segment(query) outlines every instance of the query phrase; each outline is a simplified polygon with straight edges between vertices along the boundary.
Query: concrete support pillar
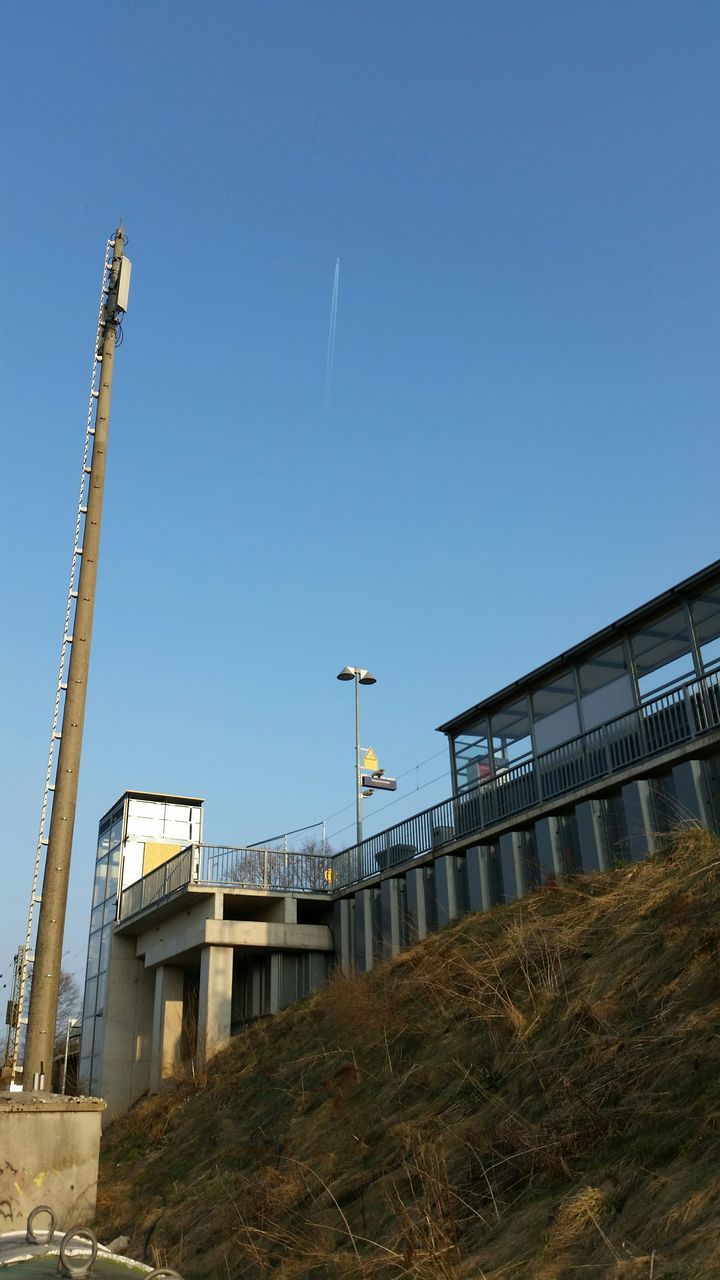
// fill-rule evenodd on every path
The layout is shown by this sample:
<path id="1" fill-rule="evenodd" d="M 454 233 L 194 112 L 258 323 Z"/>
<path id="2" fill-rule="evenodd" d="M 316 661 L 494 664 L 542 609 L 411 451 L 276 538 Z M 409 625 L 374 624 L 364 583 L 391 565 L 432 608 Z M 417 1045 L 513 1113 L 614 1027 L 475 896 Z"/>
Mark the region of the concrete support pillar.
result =
<path id="1" fill-rule="evenodd" d="M 714 818 L 705 765 L 704 761 L 697 759 L 692 759 L 689 763 L 694 788 L 697 798 L 697 807 L 702 825 L 710 830 L 714 828 Z"/>
<path id="2" fill-rule="evenodd" d="M 408 871 L 406 875 L 408 928 L 409 938 L 411 942 L 424 939 L 428 934 L 427 917 L 426 888 L 423 867 L 417 867 Z"/>
<path id="3" fill-rule="evenodd" d="M 198 1061 L 201 1068 L 229 1041 L 231 1024 L 233 961 L 233 947 L 205 946 L 201 952 L 198 1028 Z"/>
<path id="4" fill-rule="evenodd" d="M 555 816 L 548 816 L 548 824 L 554 871 L 556 876 L 560 877 L 564 875 L 566 871 L 562 845 L 562 838 L 559 818 Z"/>
<path id="5" fill-rule="evenodd" d="M 373 943 L 372 898 L 372 889 L 359 890 L 355 895 L 355 964 L 359 971 L 366 971 L 372 969 L 374 964 Z"/>
<path id="6" fill-rule="evenodd" d="M 651 783 L 646 779 L 639 779 L 636 783 L 640 806 L 647 854 L 654 852 L 657 846 L 657 837 L 655 815 L 651 787 Z"/>
<path id="7" fill-rule="evenodd" d="M 334 902 L 334 939 L 336 959 L 343 972 L 349 972 L 354 962 L 352 933 L 353 929 L 353 901 L 350 897 Z"/>
<path id="8" fill-rule="evenodd" d="M 454 857 L 448 855 L 437 858 L 435 862 L 435 886 L 437 906 L 437 924 L 439 929 L 459 916 L 457 886 L 456 865 Z"/>
<path id="9" fill-rule="evenodd" d="M 521 898 L 527 894 L 527 881 L 525 872 L 525 868 L 523 844 L 523 832 L 513 831 L 511 834 L 513 857 L 517 890 L 517 897 Z"/>
<path id="10" fill-rule="evenodd" d="M 602 801 L 598 799 L 591 799 L 590 804 L 593 830 L 596 844 L 598 866 L 600 871 L 607 871 L 610 866 L 610 859 L 605 827 L 602 812 Z"/>
<path id="11" fill-rule="evenodd" d="M 468 906 L 471 911 L 479 911 L 488 910 L 490 905 L 489 886 L 487 867 L 486 851 L 478 846 L 466 851 L 467 882 L 468 890 Z"/>
<path id="12" fill-rule="evenodd" d="M 281 1006 L 281 966 L 283 958 L 280 953 L 273 953 L 270 957 L 270 975 L 269 1012 L 273 1014 L 278 1012 Z"/>
<path id="13" fill-rule="evenodd" d="M 492 881 L 490 871 L 490 864 L 491 850 L 487 847 L 480 847 L 480 878 L 483 907 L 484 910 L 491 910 L 494 905 L 492 887 Z"/>
<path id="14" fill-rule="evenodd" d="M 157 1092 L 163 1084 L 176 1077 L 180 1065 L 183 1016 L 183 998 L 184 970 L 166 965 L 159 965 L 155 971 L 155 986 L 149 1088 L 151 1093 Z"/>
<path id="15" fill-rule="evenodd" d="M 393 956 L 398 954 L 401 948 L 400 893 L 400 883 L 396 877 L 391 877 L 382 881 L 380 887 L 382 935 L 383 949 L 385 956 Z"/>

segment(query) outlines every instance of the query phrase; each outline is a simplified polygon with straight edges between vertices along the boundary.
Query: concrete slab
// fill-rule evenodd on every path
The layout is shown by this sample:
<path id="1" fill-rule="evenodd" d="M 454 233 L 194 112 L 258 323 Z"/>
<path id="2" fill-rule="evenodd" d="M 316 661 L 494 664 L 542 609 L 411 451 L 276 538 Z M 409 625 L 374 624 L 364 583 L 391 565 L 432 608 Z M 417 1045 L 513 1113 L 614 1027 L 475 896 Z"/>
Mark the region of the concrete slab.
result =
<path id="1" fill-rule="evenodd" d="M 99 1098 L 69 1097 L 44 1093 L 0 1093 L 0 1231 L 23 1230 L 30 1211 L 39 1204 L 49 1205 L 55 1213 L 58 1226 L 67 1229 L 77 1222 L 88 1223 L 93 1219 L 96 1205 L 101 1123 L 105 1102 Z"/>

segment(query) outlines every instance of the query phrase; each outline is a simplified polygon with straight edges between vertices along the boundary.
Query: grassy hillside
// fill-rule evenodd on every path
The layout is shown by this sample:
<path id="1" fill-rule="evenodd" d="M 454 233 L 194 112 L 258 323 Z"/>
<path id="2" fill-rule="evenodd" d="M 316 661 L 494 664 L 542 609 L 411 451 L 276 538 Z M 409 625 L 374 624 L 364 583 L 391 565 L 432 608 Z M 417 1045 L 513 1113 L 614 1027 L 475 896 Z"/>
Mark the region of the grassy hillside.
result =
<path id="1" fill-rule="evenodd" d="M 470 916 L 366 976 L 338 977 L 309 1000 L 250 1028 L 217 1058 L 207 1080 L 143 1102 L 108 1131 L 103 1158 L 98 1220 L 102 1239 L 127 1232 L 137 1255 L 178 1267 L 185 1277 L 367 1278 L 452 1277 L 492 1280 L 624 1277 L 715 1279 L 720 1275 L 720 979 L 720 844 L 706 833 L 689 830 L 662 856 L 596 878 L 569 882 L 485 915 Z"/>

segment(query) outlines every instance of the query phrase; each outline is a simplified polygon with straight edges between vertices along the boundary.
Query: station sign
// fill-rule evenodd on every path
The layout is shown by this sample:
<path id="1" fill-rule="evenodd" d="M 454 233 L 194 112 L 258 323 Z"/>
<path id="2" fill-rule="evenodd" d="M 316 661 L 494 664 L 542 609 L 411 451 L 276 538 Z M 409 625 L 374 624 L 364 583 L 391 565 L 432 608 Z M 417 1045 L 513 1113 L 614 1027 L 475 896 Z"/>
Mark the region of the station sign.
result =
<path id="1" fill-rule="evenodd" d="M 363 774 L 361 780 L 364 788 L 394 791 L 398 788 L 396 779 L 383 776 L 376 776 L 373 774 Z"/>

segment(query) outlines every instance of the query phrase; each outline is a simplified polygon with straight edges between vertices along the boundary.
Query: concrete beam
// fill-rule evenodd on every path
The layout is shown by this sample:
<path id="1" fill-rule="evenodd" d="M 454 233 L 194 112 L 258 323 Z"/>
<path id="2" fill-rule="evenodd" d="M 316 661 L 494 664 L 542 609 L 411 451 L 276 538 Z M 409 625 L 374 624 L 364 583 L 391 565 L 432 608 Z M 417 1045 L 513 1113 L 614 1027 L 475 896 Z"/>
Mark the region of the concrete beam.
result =
<path id="1" fill-rule="evenodd" d="M 176 921 L 168 917 L 161 925 L 138 936 L 137 943 L 138 954 L 144 955 L 146 968 L 170 962 L 187 952 L 209 946 L 239 947 L 277 951 L 289 950 L 334 951 L 330 926 L 259 921 L 249 921 L 202 919 L 191 921 L 181 917 Z"/>

